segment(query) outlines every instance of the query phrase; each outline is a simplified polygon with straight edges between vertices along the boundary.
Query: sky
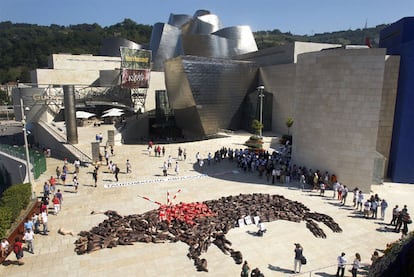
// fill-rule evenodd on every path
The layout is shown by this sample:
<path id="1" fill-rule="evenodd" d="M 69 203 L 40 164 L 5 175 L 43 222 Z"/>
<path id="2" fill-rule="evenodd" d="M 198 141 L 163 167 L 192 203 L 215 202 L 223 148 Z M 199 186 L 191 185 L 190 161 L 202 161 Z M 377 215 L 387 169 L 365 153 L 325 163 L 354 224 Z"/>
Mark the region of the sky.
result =
<path id="1" fill-rule="evenodd" d="M 289 32 L 300 35 L 312 35 L 318 33 L 361 29 L 365 27 L 374 27 L 378 25 L 392 23 L 404 17 L 414 16 L 414 0 L 284 0 L 240 0 L 236 1 L 224 0 L 116 0 L 0 0 L 0 22 L 7 21 L 14 23 L 27 23 L 47 26 L 54 24 L 66 26 L 86 23 L 91 24 L 96 23 L 103 27 L 109 26 L 119 23 L 128 18 L 139 24 L 152 25 L 159 22 L 167 23 L 170 14 L 185 14 L 192 15 L 198 10 L 208 10 L 219 17 L 223 27 L 228 27 L 242 25 L 249 25 L 253 31 L 268 31 L 277 29 L 283 32 Z"/>

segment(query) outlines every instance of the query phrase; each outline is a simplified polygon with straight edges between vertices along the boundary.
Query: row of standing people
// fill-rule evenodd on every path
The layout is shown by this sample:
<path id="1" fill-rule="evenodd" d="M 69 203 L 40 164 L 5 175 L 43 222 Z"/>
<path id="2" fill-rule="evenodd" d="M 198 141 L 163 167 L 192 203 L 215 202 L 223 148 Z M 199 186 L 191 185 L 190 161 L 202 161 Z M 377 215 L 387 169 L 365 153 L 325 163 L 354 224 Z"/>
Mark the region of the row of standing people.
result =
<path id="1" fill-rule="evenodd" d="M 392 219 L 390 223 L 391 226 L 394 226 L 394 231 L 398 233 L 401 231 L 402 235 L 401 236 L 402 239 L 408 235 L 408 225 L 412 223 L 412 220 L 408 211 L 407 205 L 403 205 L 403 209 L 399 210 L 399 206 L 397 205 L 393 208 L 392 213 Z"/>
<path id="2" fill-rule="evenodd" d="M 25 250 L 30 253 L 35 254 L 34 242 L 37 234 L 41 234 L 47 236 L 49 232 L 48 219 L 50 203 L 53 205 L 53 214 L 57 215 L 61 210 L 63 202 L 63 195 L 60 189 L 56 188 L 62 180 L 62 185 L 65 185 L 66 177 L 68 173 L 68 163 L 67 159 L 64 159 L 64 163 L 61 171 L 59 167 L 56 168 L 56 176 L 51 176 L 49 180 L 45 181 L 43 187 L 43 194 L 40 203 L 40 212 L 35 212 L 31 217 L 27 217 L 24 226 L 24 233 L 23 237 L 17 236 L 13 244 L 13 251 L 16 256 L 17 262 L 20 265 L 24 264 L 23 259 Z M 74 169 L 73 176 L 75 188 L 77 192 L 77 174 L 79 173 L 80 165 L 79 159 L 74 161 Z M 5 257 L 10 250 L 9 243 L 4 240 L 2 242 L 2 256 Z M 41 226 L 43 227 L 41 231 Z"/>
<path id="3" fill-rule="evenodd" d="M 24 227 L 24 236 L 16 236 L 13 245 L 12 249 L 10 249 L 10 244 L 7 239 L 3 239 L 1 245 L 1 253 L 3 258 L 7 257 L 11 250 L 15 254 L 18 265 L 24 265 L 23 259 L 25 250 L 33 255 L 35 252 L 34 243 L 36 234 L 48 235 L 49 230 L 48 225 L 48 202 L 45 195 L 40 203 L 40 213 L 34 213 L 32 217 L 27 217 L 23 225 Z M 41 226 L 43 226 L 43 230 L 39 230 Z M 55 210 L 56 213 L 56 207 Z"/>
<path id="4" fill-rule="evenodd" d="M 235 149 L 223 147 L 214 152 L 214 157 L 209 151 L 206 161 L 209 166 L 213 160 L 216 163 L 224 159 L 228 159 L 230 161 L 236 160 L 238 166 L 245 172 L 258 172 L 259 177 L 266 175 L 267 182 L 274 184 L 277 183 L 287 184 L 293 181 L 299 181 L 303 189 L 307 185 L 315 189 L 319 189 L 321 184 L 323 184 L 324 188 L 330 188 L 337 180 L 336 174 L 331 174 L 327 171 L 323 172 L 319 170 L 315 170 L 309 169 L 303 166 L 297 166 L 296 164 L 290 165 L 290 158 L 280 153 L 284 151 L 274 151 L 271 153 L 268 151 L 256 152 L 245 149 Z"/>

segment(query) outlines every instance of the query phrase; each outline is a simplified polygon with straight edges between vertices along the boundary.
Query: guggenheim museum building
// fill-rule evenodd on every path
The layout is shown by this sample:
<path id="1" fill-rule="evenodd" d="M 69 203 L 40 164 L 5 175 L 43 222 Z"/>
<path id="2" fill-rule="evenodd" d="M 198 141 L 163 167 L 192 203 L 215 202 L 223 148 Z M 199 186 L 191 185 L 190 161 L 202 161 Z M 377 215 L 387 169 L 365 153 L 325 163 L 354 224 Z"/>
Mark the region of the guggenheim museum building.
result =
<path id="1" fill-rule="evenodd" d="M 36 139 L 41 144 L 53 145 L 53 136 L 47 136 L 59 109 L 65 108 L 62 92 L 62 85 L 73 85 L 76 96 L 76 108 L 101 101 L 138 112 L 126 117 L 121 139 L 126 143 L 133 143 L 150 137 L 151 126 L 156 123 L 151 115 L 161 112 L 173 114 L 175 125 L 185 139 L 201 139 L 211 137 L 223 130 L 249 130 L 252 120 L 258 119 L 260 96 L 263 101 L 262 106 L 264 130 L 276 134 L 287 134 L 286 120 L 289 116 L 295 119 L 290 132 L 293 136 L 292 153 L 292 164 L 334 172 L 344 184 L 351 188 L 358 187 L 368 192 L 371 184 L 378 184 L 386 180 L 395 182 L 414 183 L 414 79 L 414 17 L 406 17 L 386 27 L 380 34 L 379 48 L 369 48 L 363 45 L 340 45 L 300 42 L 259 50 L 249 26 L 224 27 L 221 23 L 219 17 L 205 10 L 199 10 L 193 15 L 171 14 L 167 23 L 158 23 L 154 25 L 149 45 L 140 45 L 122 38 L 111 38 L 102 42 L 101 56 L 60 54 L 52 54 L 49 58 L 49 68 L 31 71 L 32 84 L 28 86 L 20 85 L 13 94 L 16 103 L 21 97 L 31 108 L 28 119 L 32 122 Z M 121 59 L 119 52 L 120 47 L 150 50 L 152 54 L 151 71 L 149 86 L 144 89 L 120 89 Z"/>

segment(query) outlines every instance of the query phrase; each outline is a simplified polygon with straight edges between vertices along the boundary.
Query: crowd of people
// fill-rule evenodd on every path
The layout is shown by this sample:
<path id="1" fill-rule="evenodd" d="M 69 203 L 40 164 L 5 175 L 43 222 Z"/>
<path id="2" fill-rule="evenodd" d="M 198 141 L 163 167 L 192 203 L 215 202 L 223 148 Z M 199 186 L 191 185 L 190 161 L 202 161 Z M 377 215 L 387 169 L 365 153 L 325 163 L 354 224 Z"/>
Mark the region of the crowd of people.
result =
<path id="1" fill-rule="evenodd" d="M 221 161 L 226 159 L 231 162 L 235 161 L 238 167 L 244 172 L 256 173 L 261 179 L 265 176 L 268 183 L 277 184 L 288 184 L 292 182 L 299 183 L 302 189 L 308 188 L 317 189 L 323 195 L 325 190 L 331 188 L 333 184 L 337 182 L 337 178 L 335 174 L 331 174 L 327 171 L 313 170 L 304 166 L 299 166 L 295 164 L 291 165 L 290 156 L 290 145 L 288 144 L 279 149 L 271 152 L 267 151 L 252 151 L 246 148 L 245 149 L 239 148 L 234 149 L 225 147 L 220 148 L 213 153 L 209 152 L 206 159 L 207 165 L 220 163 Z M 339 187 L 335 192 L 339 190 L 342 192 Z M 199 157 L 196 162 L 199 163 Z"/>
<path id="2" fill-rule="evenodd" d="M 4 259 L 12 252 L 15 254 L 18 265 L 24 265 L 23 259 L 25 250 L 33 255 L 35 252 L 34 242 L 37 235 L 42 235 L 47 236 L 49 232 L 48 222 L 49 222 L 48 216 L 51 214 L 54 215 L 58 215 L 61 210 L 63 201 L 63 194 L 60 188 L 56 188 L 60 185 L 65 186 L 69 167 L 67 159 L 64 159 L 64 163 L 61 170 L 59 166 L 56 169 L 56 176 L 51 176 L 43 185 L 43 190 L 39 204 L 39 209 L 34 212 L 32 216 L 27 217 L 23 225 L 24 232 L 23 236 L 16 236 L 12 246 L 9 244 L 11 244 L 7 239 L 3 239 L 1 245 L 1 254 Z M 74 163 L 73 179 L 74 183 L 75 191 L 77 191 L 77 174 L 79 173 L 80 163 L 77 159 Z"/>
<path id="3" fill-rule="evenodd" d="M 208 152 L 207 161 L 207 165 L 220 163 L 222 160 L 226 159 L 231 162 L 236 161 L 237 167 L 242 169 L 243 172 L 249 172 L 257 174 L 261 179 L 265 176 L 268 183 L 277 184 L 287 184 L 294 182 L 299 184 L 299 188 L 303 189 L 307 188 L 319 192 L 319 196 L 326 197 L 325 192 L 328 189 L 332 190 L 332 199 L 338 200 L 341 206 L 347 206 L 348 195 L 352 192 L 352 203 L 354 208 L 366 219 L 379 219 L 384 220 L 388 206 L 387 199 L 381 199 L 378 194 L 369 195 L 365 200 L 366 193 L 356 187 L 352 189 L 340 182 L 335 174 L 331 174 L 327 171 L 313 170 L 303 166 L 291 165 L 288 153 L 288 146 L 284 146 L 280 151 L 274 151 L 270 153 L 266 151 L 259 152 L 246 149 L 234 149 L 223 147 L 212 154 Z M 406 204 L 401 211 L 397 204 L 392 212 L 392 219 L 390 223 L 394 228 L 395 233 L 401 231 L 403 239 L 408 233 L 408 224 L 412 223 Z M 301 262 L 303 248 L 298 243 L 295 249 L 294 269 L 294 273 L 300 272 L 302 263 Z M 356 253 L 351 267 L 352 276 L 356 276 L 361 264 L 361 257 L 359 253 Z M 338 258 L 338 270 L 336 276 L 343 276 L 344 268 L 347 263 L 344 252 Z M 376 252 L 376 256 L 371 259 L 374 262 L 378 256 L 378 252 Z M 378 216 L 378 210 L 380 210 L 380 214 Z"/>
<path id="4" fill-rule="evenodd" d="M 348 187 L 340 183 L 336 175 L 327 171 L 313 170 L 304 166 L 291 165 L 289 155 L 290 146 L 286 145 L 277 151 L 270 152 L 268 151 L 256 152 L 245 149 L 230 148 L 222 147 L 213 153 L 209 152 L 204 160 L 199 152 L 195 154 L 197 166 L 220 164 L 224 159 L 233 163 L 244 172 L 257 174 L 259 178 L 265 178 L 268 183 L 281 185 L 296 182 L 302 190 L 306 188 L 318 191 L 321 196 L 326 197 L 325 193 L 327 189 L 332 189 L 332 199 L 339 200 L 341 205 L 347 205 L 347 199 L 350 192 Z M 23 264 L 23 245 L 26 244 L 26 250 L 31 253 L 35 253 L 34 241 L 37 234 L 48 235 L 48 219 L 49 209 L 53 211 L 52 214 L 57 215 L 61 209 L 63 198 L 61 190 L 57 189 L 57 185 L 65 186 L 69 173 L 73 175 L 73 185 L 77 193 L 79 183 L 78 176 L 81 164 L 77 159 L 73 164 L 74 170 L 69 172 L 69 162 L 65 159 L 62 168 L 56 167 L 56 176 L 52 176 L 44 184 L 40 212 L 27 219 L 24 225 L 25 233 L 23 237 L 16 238 L 12 248 L 19 264 Z M 354 187 L 352 200 L 354 208 L 362 214 L 364 218 L 378 219 L 378 209 L 380 209 L 380 219 L 384 220 L 389 203 L 384 199 L 380 199 L 379 194 L 369 195 L 366 200 L 363 191 Z M 408 234 L 408 225 L 411 221 L 406 204 L 400 211 L 398 204 L 392 210 L 392 219 L 390 223 L 396 232 L 402 231 L 402 237 Z M 176 159 L 169 154 L 162 167 L 164 176 L 168 176 L 168 170 L 173 169 L 173 160 L 175 159 L 175 174 L 179 175 L 179 161 L 187 160 L 187 153 L 185 148 L 179 147 Z M 296 242 L 294 252 L 293 273 L 300 273 L 304 259 L 303 247 Z M 109 153 L 114 156 L 114 148 L 105 149 L 105 157 L 108 169 L 114 175 L 117 182 L 120 170 L 118 166 L 110 160 Z M 150 141 L 148 145 L 148 157 L 153 153 L 155 157 L 164 157 L 166 152 L 165 146 L 156 146 Z M 258 268 L 251 270 L 246 260 L 242 267 L 241 276 L 264 276 Z M 341 253 L 337 258 L 338 266 L 336 276 L 344 276 L 344 271 L 347 264 L 345 253 Z M 352 264 L 352 276 L 356 276 L 361 264 L 361 256 L 356 252 Z M 1 243 L 1 253 L 3 257 L 11 250 L 10 243 L 4 238 Z M 96 165 L 92 174 L 95 188 L 98 182 L 99 165 Z M 126 173 L 132 173 L 132 167 L 129 158 L 126 162 Z M 265 229 L 263 224 L 259 226 L 258 234 L 263 235 Z M 378 252 L 371 259 L 374 263 L 378 258 Z M 96 140 L 101 142 L 101 138 Z"/>

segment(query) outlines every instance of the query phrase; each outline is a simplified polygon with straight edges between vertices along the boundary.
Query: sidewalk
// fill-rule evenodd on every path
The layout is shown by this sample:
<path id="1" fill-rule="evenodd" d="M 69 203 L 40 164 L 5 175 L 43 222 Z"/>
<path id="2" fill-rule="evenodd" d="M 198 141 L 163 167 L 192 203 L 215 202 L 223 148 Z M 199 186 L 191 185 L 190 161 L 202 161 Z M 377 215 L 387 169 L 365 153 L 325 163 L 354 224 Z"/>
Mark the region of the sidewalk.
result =
<path id="1" fill-rule="evenodd" d="M 119 273 L 125 276 L 240 276 L 241 265 L 237 265 L 231 257 L 224 254 L 213 244 L 201 257 L 207 259 L 209 272 L 197 272 L 192 261 L 187 256 L 189 246 L 181 242 L 173 243 L 139 243 L 129 246 L 120 246 L 110 249 L 104 249 L 83 255 L 77 255 L 74 251 L 75 247 L 74 243 L 78 236 L 64 236 L 57 233 L 58 228 L 73 231 L 76 235 L 81 231 L 88 231 L 106 218 L 103 214 L 91 215 L 91 211 L 116 210 L 120 215 L 139 214 L 159 207 L 155 204 L 138 197 L 138 194 L 163 203 L 167 203 L 167 190 L 172 194 L 181 189 L 175 201 L 188 203 L 213 199 L 243 193 L 259 193 L 280 194 L 291 200 L 301 202 L 314 211 L 332 216 L 342 229 L 343 233 L 334 233 L 322 224 L 318 224 L 327 234 L 327 239 L 315 238 L 307 228 L 304 221 L 297 223 L 282 220 L 266 223 L 267 233 L 262 237 L 251 236 L 249 232 L 256 231 L 257 227 L 251 225 L 232 229 L 226 236 L 232 243 L 232 248 L 241 251 L 244 259 L 248 261 L 251 268 L 257 267 L 267 276 L 288 276 L 293 268 L 294 243 L 301 243 L 308 262 L 301 270 L 305 271 L 325 267 L 336 263 L 336 256 L 345 251 L 348 262 L 352 262 L 356 251 L 362 255 L 362 263 L 369 263 L 372 252 L 377 249 L 384 249 L 387 243 L 400 239 L 400 234 L 384 231 L 391 218 L 392 206 L 408 204 L 414 192 L 414 186 L 410 185 L 388 183 L 372 187 L 372 192 L 387 200 L 389 205 L 386 215 L 385 221 L 364 219 L 349 206 L 339 206 L 339 202 L 328 197 L 321 198 L 316 192 L 298 190 L 295 182 L 287 186 L 267 184 L 265 177 L 259 179 L 258 174 L 239 172 L 235 164 L 225 161 L 217 164 L 205 165 L 202 170 L 194 164 L 196 160 L 195 155 L 198 151 L 203 158 L 224 146 L 234 148 L 242 148 L 249 135 L 241 133 L 224 138 L 178 144 L 164 144 L 166 152 L 164 157 L 147 156 L 146 145 L 115 145 L 115 155 L 109 159 L 118 164 L 121 170 L 118 181 L 125 186 L 115 186 L 115 177 L 102 165 L 98 179 L 98 188 L 93 187 L 92 173 L 93 167 L 82 168 L 79 177 L 80 184 L 78 193 L 74 193 L 73 186 L 57 186 L 63 191 L 64 197 L 61 214 L 49 216 L 49 236 L 37 235 L 34 244 L 35 255 L 25 252 L 24 266 L 10 265 L 0 267 L 0 276 L 21 276 L 26 273 L 35 276 L 112 276 Z M 174 165 L 179 145 L 187 150 L 187 160 L 179 161 L 180 171 L 178 177 L 172 168 L 165 180 L 162 174 L 163 163 L 171 154 Z M 90 154 L 91 144 L 100 128 L 86 127 L 78 129 L 80 150 Z M 35 189 L 39 195 L 43 182 L 55 173 L 56 166 L 62 166 L 64 162 L 48 158 L 48 170 L 37 182 Z M 125 174 L 126 159 L 130 159 L 132 166 L 132 174 Z M 327 269 L 323 274 L 336 274 L 336 267 Z M 265 147 L 269 147 L 272 137 L 265 137 Z M 68 174 L 67 184 L 71 184 L 72 175 Z M 345 276 L 351 276 L 350 267 L 347 268 Z M 326 191 L 325 196 L 331 196 L 332 191 Z M 8 257 L 15 261 L 14 253 Z M 348 205 L 352 203 L 352 199 L 348 199 Z"/>

